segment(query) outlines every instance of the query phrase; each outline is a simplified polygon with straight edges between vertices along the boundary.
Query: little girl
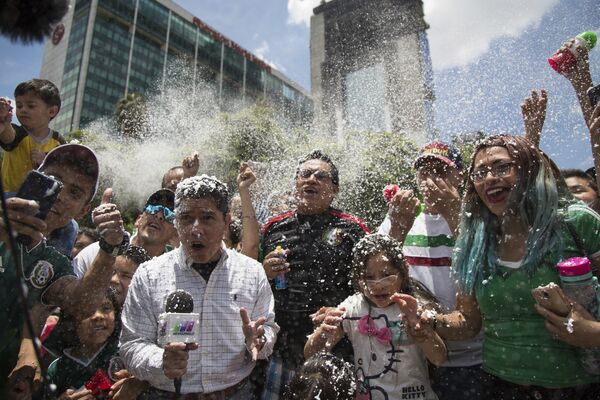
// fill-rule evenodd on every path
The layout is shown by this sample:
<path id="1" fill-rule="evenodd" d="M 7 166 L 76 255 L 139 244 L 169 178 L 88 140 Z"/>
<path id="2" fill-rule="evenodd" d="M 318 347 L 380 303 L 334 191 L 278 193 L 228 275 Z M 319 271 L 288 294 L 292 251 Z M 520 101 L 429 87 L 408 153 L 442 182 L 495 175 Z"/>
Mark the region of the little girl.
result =
<path id="1" fill-rule="evenodd" d="M 346 335 L 353 345 L 357 380 L 357 399 L 415 399 L 436 400 L 437 398 L 430 385 L 427 360 L 439 367 L 446 359 L 446 346 L 430 325 L 419 323 L 418 308 L 436 308 L 435 299 L 424 286 L 408 277 L 408 266 L 404 260 L 400 244 L 386 235 L 374 234 L 365 237 L 357 243 L 353 251 L 352 277 L 357 293 L 349 297 L 335 309 L 330 309 L 322 323 L 308 339 L 304 351 L 306 359 L 324 349 L 330 349 Z"/>

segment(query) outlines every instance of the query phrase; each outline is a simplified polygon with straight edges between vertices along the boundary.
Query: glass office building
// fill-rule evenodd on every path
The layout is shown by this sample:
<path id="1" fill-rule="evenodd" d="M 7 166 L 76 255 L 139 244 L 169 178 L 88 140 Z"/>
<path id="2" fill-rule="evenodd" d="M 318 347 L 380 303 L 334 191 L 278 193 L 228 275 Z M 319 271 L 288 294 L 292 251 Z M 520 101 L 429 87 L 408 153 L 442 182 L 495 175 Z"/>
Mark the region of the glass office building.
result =
<path id="1" fill-rule="evenodd" d="M 128 93 L 150 94 L 164 85 L 170 62 L 183 59 L 192 66 L 194 83 L 207 82 L 211 85 L 222 110 L 229 111 L 232 104 L 250 104 L 260 98 L 265 98 L 268 104 L 287 115 L 293 123 L 306 124 L 312 120 L 312 100 L 306 91 L 264 62 L 170 0 L 74 0 L 67 15 L 46 45 L 41 77 L 54 81 L 60 89 L 63 105 L 53 127 L 61 132 L 67 132 L 84 126 L 95 119 L 113 114 L 116 103 Z"/>

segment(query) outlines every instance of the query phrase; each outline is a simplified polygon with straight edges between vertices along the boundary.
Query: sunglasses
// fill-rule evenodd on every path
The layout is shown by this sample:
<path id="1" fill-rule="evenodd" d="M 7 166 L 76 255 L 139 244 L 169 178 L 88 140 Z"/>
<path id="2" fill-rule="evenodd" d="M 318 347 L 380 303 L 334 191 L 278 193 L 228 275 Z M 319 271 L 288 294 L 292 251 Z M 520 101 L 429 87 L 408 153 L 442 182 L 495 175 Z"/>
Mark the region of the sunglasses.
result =
<path id="1" fill-rule="evenodd" d="M 377 285 L 387 285 L 395 283 L 396 279 L 398 278 L 398 274 L 394 274 L 378 280 L 364 280 L 366 287 L 370 289 Z"/>
<path id="2" fill-rule="evenodd" d="M 175 212 L 170 209 L 167 207 L 160 205 L 149 205 L 151 204 L 147 205 L 143 212 L 145 212 L 152 215 L 156 215 L 158 213 L 162 211 L 165 219 L 170 223 L 172 224 L 174 222 L 175 216 Z"/>
<path id="3" fill-rule="evenodd" d="M 303 179 L 307 179 L 314 175 L 317 180 L 322 181 L 328 179 L 332 179 L 333 178 L 331 173 L 327 171 L 320 170 L 316 170 L 303 168 L 303 169 L 298 170 L 297 176 Z"/>

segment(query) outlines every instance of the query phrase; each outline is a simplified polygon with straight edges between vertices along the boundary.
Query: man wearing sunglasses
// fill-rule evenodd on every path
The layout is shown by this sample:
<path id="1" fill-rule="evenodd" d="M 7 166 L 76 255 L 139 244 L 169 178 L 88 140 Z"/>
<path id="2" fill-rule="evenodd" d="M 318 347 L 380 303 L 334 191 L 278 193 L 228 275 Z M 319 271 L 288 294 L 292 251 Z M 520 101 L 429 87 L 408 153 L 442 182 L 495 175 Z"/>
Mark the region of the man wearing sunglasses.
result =
<path id="1" fill-rule="evenodd" d="M 146 202 L 143 211 L 137 218 L 134 225 L 137 230 L 131 239 L 131 244 L 143 248 L 150 257 L 156 257 L 170 250 L 169 242 L 177 235 L 173 222 L 175 218 L 174 207 L 174 193 L 168 189 L 160 189 L 152 194 Z M 73 266 L 75 273 L 78 277 L 82 277 L 91 264 L 99 249 L 99 244 L 96 242 L 82 250 L 73 261 Z"/>
<path id="2" fill-rule="evenodd" d="M 303 350 L 306 337 L 314 330 L 310 315 L 317 312 L 322 306 L 338 304 L 353 292 L 350 282 L 351 251 L 357 241 L 369 231 L 365 224 L 357 218 L 332 208 L 331 204 L 339 191 L 339 181 L 338 170 L 330 158 L 319 150 L 315 150 L 301 159 L 296 170 L 295 183 L 296 210 L 290 211 L 273 218 L 266 223 L 262 231 L 260 255 L 267 277 L 273 282 L 276 277 L 283 275 L 286 284 L 284 289 L 277 290 L 279 286 L 274 287 L 276 321 L 281 328 L 267 374 L 268 379 L 262 398 L 278 398 L 282 393 L 292 371 L 303 364 Z M 342 355 L 352 354 L 341 350 Z"/>

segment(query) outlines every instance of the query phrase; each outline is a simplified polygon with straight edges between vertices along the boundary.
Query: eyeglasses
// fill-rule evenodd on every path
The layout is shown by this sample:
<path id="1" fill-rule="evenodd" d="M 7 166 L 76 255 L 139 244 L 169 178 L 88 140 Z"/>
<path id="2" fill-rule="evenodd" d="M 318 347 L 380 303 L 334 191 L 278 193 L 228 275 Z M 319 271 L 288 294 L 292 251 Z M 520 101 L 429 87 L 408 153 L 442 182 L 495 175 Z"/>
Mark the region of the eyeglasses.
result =
<path id="1" fill-rule="evenodd" d="M 328 179 L 334 180 L 333 179 L 333 177 L 331 173 L 327 171 L 302 168 L 304 169 L 299 169 L 297 173 L 297 177 L 299 177 L 303 179 L 307 179 L 314 175 L 317 180 L 322 181 Z"/>
<path id="2" fill-rule="evenodd" d="M 173 223 L 175 218 L 175 212 L 170 209 L 167 207 L 160 205 L 154 205 L 148 204 L 144 210 L 144 212 L 145 212 L 149 214 L 154 215 L 162 211 L 165 219 L 170 223 Z"/>
<path id="3" fill-rule="evenodd" d="M 386 285 L 393 284 L 396 280 L 398 278 L 398 274 L 394 274 L 378 280 L 366 280 L 364 281 L 367 288 L 371 288 L 377 285 Z"/>
<path id="4" fill-rule="evenodd" d="M 508 176 L 511 172 L 514 164 L 513 162 L 507 162 L 492 166 L 488 166 L 472 171 L 471 178 L 475 183 L 479 183 L 484 181 L 489 173 L 491 173 L 493 177 L 500 178 Z"/>

